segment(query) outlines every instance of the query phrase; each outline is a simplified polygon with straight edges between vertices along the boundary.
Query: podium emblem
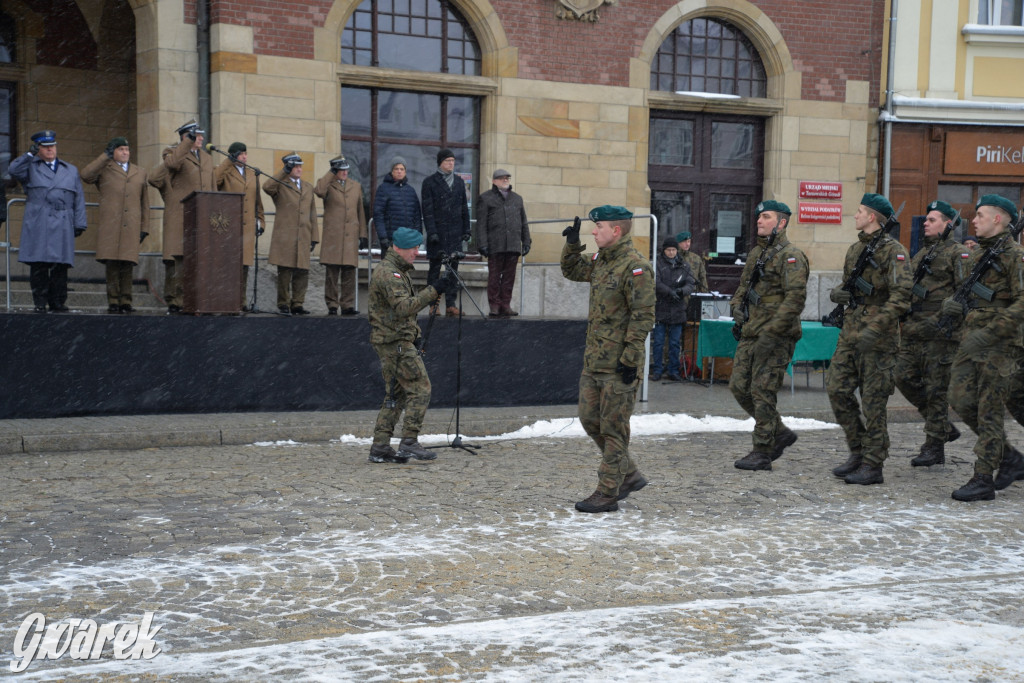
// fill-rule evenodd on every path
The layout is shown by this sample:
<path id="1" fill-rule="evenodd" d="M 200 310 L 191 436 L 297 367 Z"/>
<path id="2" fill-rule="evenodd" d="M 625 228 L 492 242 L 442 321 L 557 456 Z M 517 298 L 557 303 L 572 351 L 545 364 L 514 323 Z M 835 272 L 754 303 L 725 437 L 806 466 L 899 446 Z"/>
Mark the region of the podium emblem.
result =
<path id="1" fill-rule="evenodd" d="M 231 225 L 230 219 L 222 212 L 215 212 L 210 215 L 210 225 L 213 231 L 222 235 L 227 233 Z"/>

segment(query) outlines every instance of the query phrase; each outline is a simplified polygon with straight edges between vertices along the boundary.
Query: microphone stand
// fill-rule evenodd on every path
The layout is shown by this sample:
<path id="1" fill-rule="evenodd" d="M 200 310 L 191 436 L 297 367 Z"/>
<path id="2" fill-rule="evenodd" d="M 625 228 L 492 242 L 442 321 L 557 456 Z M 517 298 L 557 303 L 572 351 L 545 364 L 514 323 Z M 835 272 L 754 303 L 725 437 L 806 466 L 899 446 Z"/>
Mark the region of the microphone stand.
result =
<path id="1" fill-rule="evenodd" d="M 463 442 L 460 432 L 461 382 L 462 312 L 462 302 L 463 290 L 468 291 L 466 284 L 452 264 L 458 262 L 461 253 L 442 257 L 442 261 L 446 266 L 446 272 L 453 274 L 459 286 L 459 306 L 460 312 L 457 323 L 456 391 L 455 402 L 455 437 L 448 445 L 434 446 L 428 448 L 455 448 L 463 450 L 474 455 L 481 446 Z M 477 306 L 478 311 L 486 319 L 481 309 Z M 470 300 L 475 303 L 470 295 Z"/>
<path id="2" fill-rule="evenodd" d="M 253 171 L 258 179 L 259 175 L 263 175 L 282 185 L 287 187 L 287 184 L 273 175 L 268 174 L 262 171 L 258 168 L 239 161 L 238 159 L 216 147 L 211 143 L 204 145 L 204 148 L 209 152 L 216 152 L 225 156 L 231 159 L 233 163 L 238 164 Z"/>

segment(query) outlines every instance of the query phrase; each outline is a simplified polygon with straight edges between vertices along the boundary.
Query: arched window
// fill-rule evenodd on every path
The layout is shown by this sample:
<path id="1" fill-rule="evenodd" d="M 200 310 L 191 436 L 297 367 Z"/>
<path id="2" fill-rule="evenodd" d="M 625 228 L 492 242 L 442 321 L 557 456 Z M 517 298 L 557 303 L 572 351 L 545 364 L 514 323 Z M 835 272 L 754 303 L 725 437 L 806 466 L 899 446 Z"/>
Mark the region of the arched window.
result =
<path id="1" fill-rule="evenodd" d="M 472 75 L 479 75 L 481 63 L 480 51 L 474 36 L 463 18 L 447 0 L 364 0 L 349 19 L 342 36 L 342 63 L 364 66 L 375 66 L 420 71 Z"/>
<path id="2" fill-rule="evenodd" d="M 651 66 L 651 89 L 664 91 L 714 93 L 748 97 L 766 97 L 766 74 L 761 59 L 749 39 L 738 28 L 723 20 L 703 17 L 684 22 L 662 44 Z"/>
<path id="3" fill-rule="evenodd" d="M 443 90 L 426 74 L 414 90 L 396 90 L 343 84 L 341 92 L 342 116 L 342 148 L 351 165 L 351 177 L 362 184 L 365 197 L 371 200 L 396 156 L 405 159 L 409 182 L 419 193 L 422 180 L 437 170 L 436 156 L 441 147 L 454 150 L 457 171 L 465 180 L 471 198 L 484 189 L 478 179 L 480 128 L 480 97 Z M 341 38 L 341 60 L 343 64 L 455 75 L 478 76 L 481 71 L 481 50 L 467 22 L 449 0 L 364 0 L 349 18 Z"/>

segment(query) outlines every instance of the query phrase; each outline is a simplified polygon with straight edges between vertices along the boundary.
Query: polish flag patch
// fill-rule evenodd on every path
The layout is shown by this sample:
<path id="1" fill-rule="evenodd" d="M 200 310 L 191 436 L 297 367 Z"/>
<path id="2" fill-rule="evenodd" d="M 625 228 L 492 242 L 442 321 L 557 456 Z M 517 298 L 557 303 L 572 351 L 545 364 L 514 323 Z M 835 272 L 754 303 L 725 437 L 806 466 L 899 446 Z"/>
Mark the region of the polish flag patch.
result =
<path id="1" fill-rule="evenodd" d="M 592 256 L 592 261 L 596 261 L 598 257 L 598 253 L 596 251 Z"/>
<path id="2" fill-rule="evenodd" d="M 796 262 L 798 260 L 794 257 L 791 257 L 787 259 L 787 263 L 789 263 L 791 264 Z"/>
<path id="3" fill-rule="evenodd" d="M 969 254 L 967 253 L 961 253 L 961 255 L 960 255 L 962 259 L 966 259 L 969 258 Z M 1022 260 L 1024 260 L 1024 256 L 1022 256 Z"/>
<path id="4" fill-rule="evenodd" d="M 901 254 L 897 254 L 896 256 L 896 260 L 899 261 L 903 261 L 905 260 L 905 256 Z"/>
<path id="5" fill-rule="evenodd" d="M 397 279 L 402 279 L 402 278 L 401 274 L 397 272 L 393 272 L 393 277 Z"/>
<path id="6" fill-rule="evenodd" d="M 632 272 L 633 276 L 637 276 L 643 274 L 643 268 L 636 268 L 632 270 Z"/>

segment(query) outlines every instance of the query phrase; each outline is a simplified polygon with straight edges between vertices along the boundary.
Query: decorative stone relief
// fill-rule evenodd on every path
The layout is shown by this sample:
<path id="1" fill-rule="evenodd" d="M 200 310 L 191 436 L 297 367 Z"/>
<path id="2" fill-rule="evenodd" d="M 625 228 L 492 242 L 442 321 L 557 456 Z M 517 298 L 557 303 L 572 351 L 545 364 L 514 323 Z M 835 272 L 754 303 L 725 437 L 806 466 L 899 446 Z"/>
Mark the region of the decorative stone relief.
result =
<path id="1" fill-rule="evenodd" d="M 596 22 L 600 19 L 599 8 L 605 4 L 614 5 L 617 0 L 556 0 L 556 16 L 562 19 L 573 19 L 584 21 Z"/>

